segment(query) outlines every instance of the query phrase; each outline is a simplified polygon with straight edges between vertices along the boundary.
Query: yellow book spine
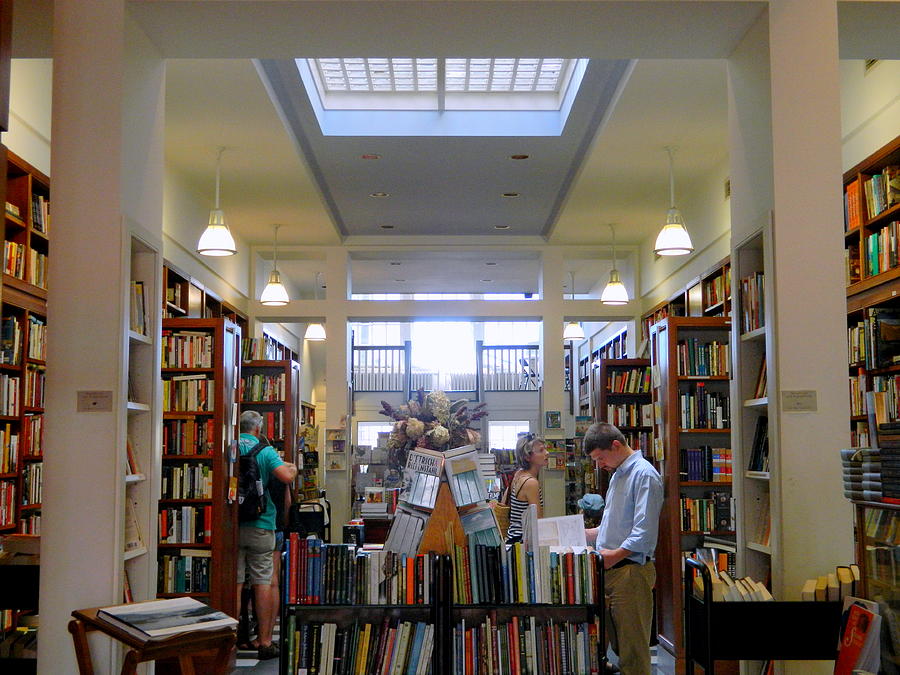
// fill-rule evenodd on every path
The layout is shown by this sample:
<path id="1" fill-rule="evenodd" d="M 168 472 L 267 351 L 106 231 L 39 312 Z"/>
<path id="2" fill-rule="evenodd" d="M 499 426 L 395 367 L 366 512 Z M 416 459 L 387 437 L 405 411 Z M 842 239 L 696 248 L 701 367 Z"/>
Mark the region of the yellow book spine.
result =
<path id="1" fill-rule="evenodd" d="M 526 566 L 526 556 L 524 546 L 520 541 L 514 544 L 516 551 L 516 567 L 518 594 L 518 601 L 524 603 L 528 602 L 528 592 Z"/>

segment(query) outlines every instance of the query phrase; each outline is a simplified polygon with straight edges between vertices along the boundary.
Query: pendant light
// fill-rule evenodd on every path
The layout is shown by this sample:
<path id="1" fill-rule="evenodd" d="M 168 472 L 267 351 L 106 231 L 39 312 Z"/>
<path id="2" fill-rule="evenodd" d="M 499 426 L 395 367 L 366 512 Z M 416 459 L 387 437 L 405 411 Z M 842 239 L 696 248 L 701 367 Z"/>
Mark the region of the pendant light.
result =
<path id="1" fill-rule="evenodd" d="M 563 337 L 564 341 L 575 340 L 583 340 L 585 337 L 584 332 L 580 324 L 575 321 L 570 321 L 565 327 Z M 572 301 L 575 297 L 574 272 L 570 272 L 571 289 Z"/>
<path id="2" fill-rule="evenodd" d="M 612 234 L 613 267 L 610 273 L 609 280 L 601 295 L 601 303 L 608 305 L 624 305 L 628 303 L 629 299 L 627 291 L 624 285 L 621 281 L 616 266 L 615 229 L 613 224 L 609 224 Z"/>
<path id="3" fill-rule="evenodd" d="M 197 250 L 199 254 L 209 256 L 230 256 L 236 253 L 235 242 L 225 221 L 224 214 L 219 205 L 220 185 L 220 168 L 221 156 L 225 148 L 220 146 L 217 150 L 216 173 L 215 206 L 210 212 L 208 225 L 198 241 Z"/>
<path id="4" fill-rule="evenodd" d="M 667 146 L 666 150 L 669 156 L 670 200 L 670 207 L 667 213 L 666 222 L 657 237 L 654 249 L 655 253 L 662 256 L 674 256 L 690 254 L 694 249 L 680 212 L 675 205 L 674 170 L 674 162 L 673 158 L 674 148 Z"/>
<path id="5" fill-rule="evenodd" d="M 309 341 L 324 341 L 326 338 L 326 334 L 324 326 L 319 323 L 312 323 L 307 326 L 304 338 Z M 315 283 L 314 288 L 315 300 L 318 300 L 319 272 L 315 272 Z"/>
<path id="6" fill-rule="evenodd" d="M 276 224 L 274 228 L 273 261 L 273 268 L 270 274 L 268 282 L 262 292 L 260 299 L 261 304 L 268 306 L 285 306 L 289 301 L 289 297 L 285 287 L 281 281 L 280 274 L 277 269 L 277 232 L 280 226 Z"/>

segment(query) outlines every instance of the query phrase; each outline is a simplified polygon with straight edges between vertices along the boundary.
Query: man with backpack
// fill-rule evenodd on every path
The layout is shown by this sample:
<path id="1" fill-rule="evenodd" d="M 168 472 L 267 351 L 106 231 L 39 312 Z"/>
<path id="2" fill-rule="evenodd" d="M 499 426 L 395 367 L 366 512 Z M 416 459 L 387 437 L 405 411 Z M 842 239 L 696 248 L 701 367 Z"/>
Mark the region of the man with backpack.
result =
<path id="1" fill-rule="evenodd" d="M 254 596 L 254 603 L 258 622 L 257 639 L 258 659 L 263 660 L 279 657 L 278 646 L 271 641 L 275 617 L 272 581 L 273 569 L 273 551 L 275 547 L 276 507 L 265 487 L 271 478 L 288 485 L 296 478 L 298 471 L 295 465 L 282 460 L 275 449 L 261 436 L 264 419 L 257 411 L 247 410 L 240 415 L 239 462 L 239 538 L 237 562 L 238 597 L 241 597 L 245 577 L 248 573 Z"/>

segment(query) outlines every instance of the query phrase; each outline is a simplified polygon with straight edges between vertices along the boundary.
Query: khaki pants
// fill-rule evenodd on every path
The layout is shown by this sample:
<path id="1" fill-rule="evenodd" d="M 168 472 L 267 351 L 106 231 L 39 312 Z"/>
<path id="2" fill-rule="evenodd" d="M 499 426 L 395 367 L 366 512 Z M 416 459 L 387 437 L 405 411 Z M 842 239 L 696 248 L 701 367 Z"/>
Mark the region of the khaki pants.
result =
<path id="1" fill-rule="evenodd" d="M 605 590 L 607 598 L 607 606 L 610 619 L 608 630 L 610 641 L 619 658 L 619 666 L 623 675 L 651 675 L 651 667 L 649 645 L 653 610 L 652 601 L 652 591 L 656 578 L 655 566 L 652 561 L 642 565 L 629 565 L 616 569 L 606 570 L 605 581 Z"/>

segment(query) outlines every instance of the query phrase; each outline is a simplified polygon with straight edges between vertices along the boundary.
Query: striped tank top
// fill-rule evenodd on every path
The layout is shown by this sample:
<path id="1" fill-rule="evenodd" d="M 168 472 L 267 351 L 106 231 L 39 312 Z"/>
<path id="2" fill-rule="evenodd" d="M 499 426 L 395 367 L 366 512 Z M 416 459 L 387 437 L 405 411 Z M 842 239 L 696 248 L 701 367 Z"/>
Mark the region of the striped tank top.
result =
<path id="1" fill-rule="evenodd" d="M 530 477 L 521 481 L 516 488 L 515 492 L 509 495 L 509 504 L 510 508 L 509 523 L 506 543 L 513 543 L 517 541 L 521 541 L 523 533 L 522 527 L 523 515 L 529 505 L 529 501 L 518 498 L 518 494 L 524 484 L 534 477 Z M 541 506 L 543 509 L 543 499 L 542 488 L 539 486 L 539 497 Z M 512 483 L 509 488 L 512 490 Z"/>

